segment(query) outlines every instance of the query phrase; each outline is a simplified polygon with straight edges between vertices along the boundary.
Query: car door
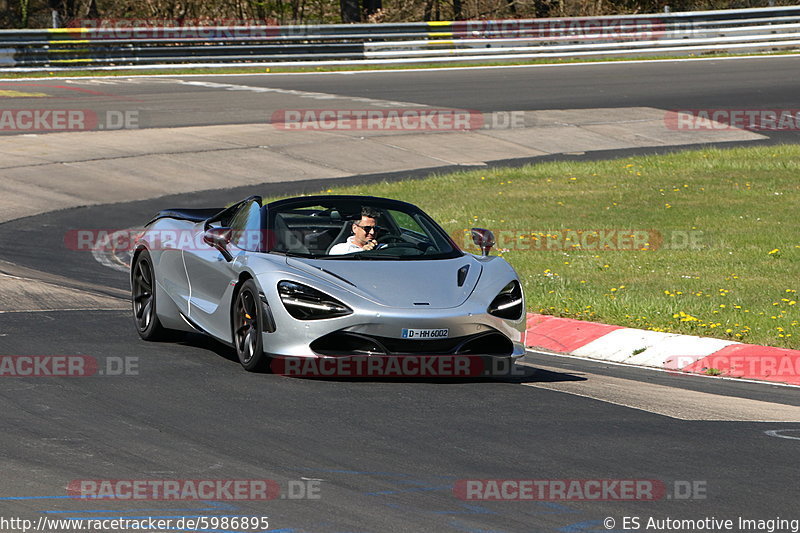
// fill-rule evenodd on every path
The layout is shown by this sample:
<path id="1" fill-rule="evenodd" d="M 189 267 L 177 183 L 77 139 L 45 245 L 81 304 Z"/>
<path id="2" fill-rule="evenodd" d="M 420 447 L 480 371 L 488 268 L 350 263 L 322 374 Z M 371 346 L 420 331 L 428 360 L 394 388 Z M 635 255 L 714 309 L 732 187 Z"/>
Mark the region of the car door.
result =
<path id="1" fill-rule="evenodd" d="M 257 200 L 245 202 L 233 215 L 228 225 L 231 229 L 231 238 L 228 248 L 231 258 L 227 258 L 220 250 L 200 239 L 200 245 L 184 251 L 184 258 L 188 277 L 190 294 L 189 303 L 189 318 L 199 326 L 216 337 L 230 341 L 230 300 L 233 288 L 238 278 L 237 258 L 249 251 L 258 251 L 260 244 L 258 236 L 260 236 L 262 207 Z"/>

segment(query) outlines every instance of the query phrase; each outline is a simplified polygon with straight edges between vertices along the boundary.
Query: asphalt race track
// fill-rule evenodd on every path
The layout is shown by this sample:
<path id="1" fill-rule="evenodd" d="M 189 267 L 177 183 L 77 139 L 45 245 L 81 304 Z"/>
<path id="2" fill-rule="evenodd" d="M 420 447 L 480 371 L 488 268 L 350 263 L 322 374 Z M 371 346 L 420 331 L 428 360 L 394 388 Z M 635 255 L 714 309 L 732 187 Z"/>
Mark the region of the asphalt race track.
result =
<path id="1" fill-rule="evenodd" d="M 572 109 L 606 107 L 646 106 L 668 109 L 795 109 L 800 88 L 797 72 L 799 58 L 792 56 L 776 56 L 771 58 L 753 60 L 683 61 L 632 63 L 623 62 L 578 66 L 567 65 L 531 68 L 470 69 L 289 75 L 280 74 L 188 77 L 134 78 L 91 80 L 49 80 L 0 81 L 0 88 L 34 92 L 52 86 L 60 87 L 58 106 L 66 107 L 87 103 L 95 110 L 138 110 L 140 128 L 266 122 L 275 110 L 265 106 L 260 94 L 246 88 L 268 88 L 289 96 L 293 91 L 322 92 L 346 96 L 397 101 L 491 112 L 527 109 Z M 26 99 L 3 99 L 7 108 L 26 108 Z M 773 136 L 797 142 L 797 132 L 774 132 Z M 209 92 L 204 84 L 219 84 L 218 91 Z"/>
<path id="2" fill-rule="evenodd" d="M 197 335 L 186 335 L 170 342 L 146 343 L 138 338 L 126 302 L 127 274 L 99 264 L 91 253 L 65 249 L 64 236 L 71 228 L 136 227 L 161 208 L 221 205 L 253 192 L 284 195 L 320 190 L 323 180 L 264 185 L 62 210 L 0 224 L 0 275 L 35 280 L 112 303 L 108 306 L 0 311 L 0 359 L 4 356 L 85 356 L 97 364 L 98 372 L 88 377 L 3 377 L 0 389 L 0 517 L 76 519 L 85 522 L 99 518 L 268 517 L 269 528 L 203 527 L 202 531 L 360 532 L 521 532 L 666 531 L 668 527 L 645 527 L 649 519 L 732 520 L 731 527 L 679 527 L 671 531 L 768 531 L 740 525 L 739 520 L 800 520 L 797 502 L 800 442 L 800 398 L 797 388 L 678 375 L 531 352 L 512 377 L 490 380 L 311 380 L 244 372 L 228 348 Z M 610 107 L 798 109 L 800 58 L 753 60 L 619 64 L 565 67 L 342 74 L 126 79 L 102 83 L 89 80 L 0 81 L 0 90 L 62 90 L 58 106 L 142 110 L 142 128 L 255 122 L 273 113 L 252 91 L 187 84 L 183 81 L 278 89 L 289 98 L 302 91 L 489 111 Z M 282 491 L 275 499 L 218 498 L 211 500 L 75 499 L 68 488 L 90 480 L 272 480 Z M 541 480 L 548 488 L 582 479 L 611 487 L 603 497 L 544 497 L 517 501 L 467 500 L 461 490 L 469 480 Z M 800 141 L 797 131 L 765 132 L 770 143 Z M 658 490 L 631 495 L 615 488 L 633 481 Z M 30 98 L 0 98 L 6 109 L 31 107 Z M 619 388 L 640 393 L 635 402 L 620 401 Z M 376 180 L 375 175 L 345 178 L 343 182 Z M 21 530 L 0 522 L 0 532 Z"/>

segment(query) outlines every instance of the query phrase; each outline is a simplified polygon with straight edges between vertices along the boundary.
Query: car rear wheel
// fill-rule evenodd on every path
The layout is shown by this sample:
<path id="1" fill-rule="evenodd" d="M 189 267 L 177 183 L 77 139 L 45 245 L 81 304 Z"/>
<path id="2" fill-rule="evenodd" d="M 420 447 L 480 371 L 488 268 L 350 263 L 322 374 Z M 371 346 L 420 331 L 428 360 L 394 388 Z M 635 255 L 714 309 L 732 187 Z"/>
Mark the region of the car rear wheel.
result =
<path id="1" fill-rule="evenodd" d="M 156 313 L 156 297 L 154 272 L 150 255 L 147 250 L 143 250 L 137 256 L 132 269 L 132 298 L 133 316 L 137 331 L 142 339 L 150 341 L 157 340 L 165 337 L 167 331 L 161 324 Z"/>
<path id="2" fill-rule="evenodd" d="M 258 294 L 258 290 L 253 280 L 247 279 L 242 285 L 236 296 L 232 311 L 233 339 L 239 361 L 244 368 L 249 371 L 261 371 L 267 368 L 269 358 L 264 352 L 262 334 L 263 315 Z"/>

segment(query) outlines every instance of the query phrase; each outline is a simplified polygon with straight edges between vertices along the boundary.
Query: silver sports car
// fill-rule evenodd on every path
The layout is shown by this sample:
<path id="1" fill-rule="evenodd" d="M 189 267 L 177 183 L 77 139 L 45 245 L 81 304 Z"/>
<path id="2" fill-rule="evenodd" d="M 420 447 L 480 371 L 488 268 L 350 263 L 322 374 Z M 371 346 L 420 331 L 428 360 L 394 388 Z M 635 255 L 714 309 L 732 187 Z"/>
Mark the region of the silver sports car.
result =
<path id="1" fill-rule="evenodd" d="M 439 225 L 415 205 L 395 200 L 365 196 L 326 195 L 289 198 L 262 205 L 261 197 L 253 196 L 225 209 L 173 209 L 162 211 L 148 223 L 135 248 L 131 270 L 133 313 L 139 335 L 147 341 L 162 337 L 170 330 L 200 331 L 234 347 L 242 366 L 249 371 L 265 369 L 272 357 L 339 358 L 348 356 L 473 355 L 511 362 L 524 355 L 525 308 L 522 287 L 514 269 L 501 257 L 488 255 L 495 239 L 489 230 L 472 229 L 472 237 L 484 255 L 465 254 Z"/>

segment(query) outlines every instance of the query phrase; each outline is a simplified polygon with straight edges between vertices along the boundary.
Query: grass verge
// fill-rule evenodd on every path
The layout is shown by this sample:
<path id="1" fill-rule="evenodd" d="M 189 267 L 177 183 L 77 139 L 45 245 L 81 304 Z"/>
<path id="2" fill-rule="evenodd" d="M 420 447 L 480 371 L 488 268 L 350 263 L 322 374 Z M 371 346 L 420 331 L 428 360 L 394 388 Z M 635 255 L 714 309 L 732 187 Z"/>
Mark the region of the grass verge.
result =
<path id="1" fill-rule="evenodd" d="M 552 162 L 516 168 L 466 171 L 416 180 L 329 189 L 323 192 L 384 196 L 416 203 L 435 218 L 467 251 L 478 251 L 469 241 L 467 229 L 476 226 L 494 230 L 498 242 L 494 252 L 506 258 L 518 271 L 524 284 L 529 311 L 653 330 L 708 336 L 783 347 L 800 348 L 800 308 L 797 291 L 800 280 L 800 146 L 780 146 L 692 151 L 660 156 L 645 156 L 598 162 Z"/>
<path id="2" fill-rule="evenodd" d="M 604 62 L 612 61 L 616 62 L 697 58 L 718 58 L 787 55 L 798 55 L 798 51 L 775 51 L 757 54 L 708 53 L 683 55 L 604 58 L 552 58 L 518 61 L 509 60 L 454 63 L 427 63 L 395 65 L 391 64 L 379 65 L 334 65 L 294 67 L 288 62 L 286 66 L 270 67 L 258 67 L 234 66 L 222 68 L 192 68 L 129 70 L 117 70 L 111 71 L 80 69 L 81 68 L 49 71 L 45 70 L 34 72 L 0 72 L 0 79 L 66 77 L 105 77 L 163 75 L 193 75 L 246 74 L 316 72 L 339 72 L 383 70 L 434 69 L 439 68 L 532 65 L 569 64 Z"/>

